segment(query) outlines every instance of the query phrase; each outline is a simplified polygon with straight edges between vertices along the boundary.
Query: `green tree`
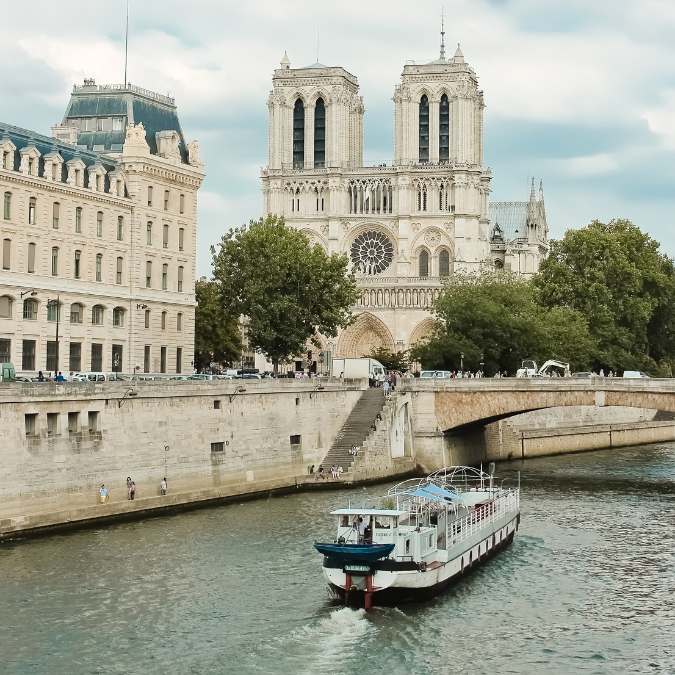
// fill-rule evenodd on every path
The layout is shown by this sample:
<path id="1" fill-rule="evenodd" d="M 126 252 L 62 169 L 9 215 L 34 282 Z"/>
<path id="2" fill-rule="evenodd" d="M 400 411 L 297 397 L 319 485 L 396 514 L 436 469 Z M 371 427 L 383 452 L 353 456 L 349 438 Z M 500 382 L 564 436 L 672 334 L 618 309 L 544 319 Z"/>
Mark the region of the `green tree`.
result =
<path id="1" fill-rule="evenodd" d="M 211 362 L 230 363 L 237 359 L 241 351 L 241 336 L 238 323 L 238 316 L 226 311 L 220 300 L 219 290 L 216 282 L 204 280 L 198 280 L 195 285 L 195 292 L 197 305 L 195 311 L 195 364 L 198 369 L 208 368 Z"/>
<path id="2" fill-rule="evenodd" d="M 282 218 L 269 216 L 227 233 L 221 240 L 218 249 L 212 248 L 214 278 L 218 285 L 221 303 L 232 312 L 248 317 L 247 333 L 251 346 L 264 352 L 278 370 L 279 362 L 304 352 L 307 341 L 311 338 L 317 345 L 316 334 L 333 337 L 337 335 L 338 329 L 347 325 L 351 319 L 350 309 L 359 295 L 354 277 L 348 271 L 348 259 L 342 255 L 327 255 L 320 245 L 312 246 L 306 236 L 298 230 L 286 226 Z"/>
<path id="3" fill-rule="evenodd" d="M 672 259 L 660 252 L 658 243 L 628 220 L 613 220 L 606 224 L 596 221 L 581 229 L 568 230 L 561 240 L 552 242 L 550 253 L 534 280 L 540 302 L 550 308 L 566 308 L 578 311 L 587 319 L 591 334 L 598 344 L 592 366 L 606 370 L 641 369 L 657 374 L 669 371 L 675 355 L 675 273 Z"/>
<path id="4" fill-rule="evenodd" d="M 394 352 L 384 347 L 380 347 L 374 350 L 369 354 L 363 355 L 378 361 L 384 366 L 387 371 L 392 370 L 402 372 L 406 371 L 409 366 L 409 357 L 408 352 L 404 351 L 400 352 Z"/>
<path id="5" fill-rule="evenodd" d="M 483 361 L 485 373 L 507 370 L 512 375 L 525 358 L 532 358 L 540 362 L 553 358 L 572 363 L 572 367 L 581 367 L 586 365 L 592 354 L 594 346 L 584 319 L 577 311 L 567 308 L 544 308 L 537 304 L 534 289 L 531 282 L 507 273 L 492 273 L 471 276 L 456 275 L 445 287 L 434 306 L 434 312 L 439 320 L 437 329 L 428 341 L 412 350 L 412 356 L 426 368 L 437 369 L 459 369 L 463 357 L 464 369 L 477 370 Z"/>

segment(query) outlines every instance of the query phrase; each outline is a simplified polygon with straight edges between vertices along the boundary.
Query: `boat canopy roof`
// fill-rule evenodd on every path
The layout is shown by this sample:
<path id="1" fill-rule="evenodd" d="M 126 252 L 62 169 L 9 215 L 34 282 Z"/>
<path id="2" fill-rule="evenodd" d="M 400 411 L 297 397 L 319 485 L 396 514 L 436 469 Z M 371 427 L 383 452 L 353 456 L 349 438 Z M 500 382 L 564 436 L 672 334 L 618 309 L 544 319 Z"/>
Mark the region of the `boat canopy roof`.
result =
<path id="1" fill-rule="evenodd" d="M 331 515 L 352 515 L 356 516 L 361 515 L 375 515 L 395 517 L 404 516 L 408 512 L 394 509 L 384 509 L 362 508 L 347 508 L 343 509 L 339 509 L 331 512 Z"/>
<path id="2" fill-rule="evenodd" d="M 415 490 L 411 494 L 417 497 L 421 497 L 431 501 L 446 502 L 454 502 L 459 501 L 460 494 L 431 483 L 426 483 L 428 484 L 421 485 Z"/>
<path id="3" fill-rule="evenodd" d="M 483 502 L 488 501 L 494 498 L 494 494 L 487 491 L 468 491 L 457 495 L 456 501 L 462 505 L 467 507 L 482 503 Z"/>

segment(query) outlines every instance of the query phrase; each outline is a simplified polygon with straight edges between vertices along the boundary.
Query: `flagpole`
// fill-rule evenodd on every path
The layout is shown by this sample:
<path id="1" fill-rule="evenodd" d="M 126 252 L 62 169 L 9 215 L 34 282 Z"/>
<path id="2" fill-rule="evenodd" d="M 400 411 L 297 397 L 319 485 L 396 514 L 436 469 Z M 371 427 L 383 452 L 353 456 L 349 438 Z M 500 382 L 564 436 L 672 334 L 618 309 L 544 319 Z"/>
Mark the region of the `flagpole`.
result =
<path id="1" fill-rule="evenodd" d="M 129 0 L 126 0 L 126 19 L 125 42 L 125 52 L 124 75 L 124 84 L 125 90 L 127 85 L 127 75 L 128 53 L 128 43 L 129 21 Z"/>

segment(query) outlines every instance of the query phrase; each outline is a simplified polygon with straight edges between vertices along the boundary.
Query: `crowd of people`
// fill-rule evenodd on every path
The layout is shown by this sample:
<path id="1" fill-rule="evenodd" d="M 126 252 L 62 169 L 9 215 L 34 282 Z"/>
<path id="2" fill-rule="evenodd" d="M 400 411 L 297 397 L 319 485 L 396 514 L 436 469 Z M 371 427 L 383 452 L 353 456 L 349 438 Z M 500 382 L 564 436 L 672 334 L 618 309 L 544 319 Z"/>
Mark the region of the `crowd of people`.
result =
<path id="1" fill-rule="evenodd" d="M 127 499 L 131 501 L 136 499 L 136 484 L 129 475 L 126 479 Z M 110 490 L 103 482 L 98 489 L 99 503 L 107 503 L 110 499 Z M 167 477 L 163 477 L 160 482 L 159 487 L 159 494 L 163 496 L 167 495 L 168 491 Z"/>

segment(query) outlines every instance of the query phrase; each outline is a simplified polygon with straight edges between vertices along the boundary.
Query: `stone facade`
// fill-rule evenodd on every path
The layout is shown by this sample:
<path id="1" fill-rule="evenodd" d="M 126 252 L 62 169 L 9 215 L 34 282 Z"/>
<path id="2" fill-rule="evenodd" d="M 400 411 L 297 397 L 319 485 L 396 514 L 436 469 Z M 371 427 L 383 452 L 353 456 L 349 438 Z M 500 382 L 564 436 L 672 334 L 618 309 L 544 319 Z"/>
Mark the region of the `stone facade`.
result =
<path id="1" fill-rule="evenodd" d="M 18 371 L 192 372 L 194 346 L 194 291 L 197 227 L 197 192 L 205 175 L 196 143 L 184 143 L 173 100 L 134 86 L 97 86 L 89 80 L 81 87 L 75 87 L 64 119 L 53 128 L 54 138 L 0 123 L 0 193 L 4 199 L 0 235 L 3 245 L 0 284 L 0 361 L 13 361 Z"/>
<path id="2" fill-rule="evenodd" d="M 407 349 L 429 334 L 432 324 L 430 306 L 452 272 L 472 272 L 491 266 L 532 274 L 548 249 L 543 194 L 521 204 L 508 223 L 523 221 L 521 228 L 490 224 L 490 170 L 483 164 L 483 118 L 485 105 L 476 74 L 458 48 L 453 58 L 446 59 L 443 46 L 439 60 L 424 64 L 406 64 L 394 94 L 394 161 L 390 164 L 363 165 L 363 103 L 356 77 L 341 67 L 329 67 L 320 63 L 293 69 L 286 54 L 273 77 L 273 87 L 268 100 L 269 122 L 268 166 L 262 171 L 263 212 L 280 215 L 330 253 L 348 254 L 363 294 L 354 309 L 358 319 L 336 339 L 324 347 L 336 356 L 361 356 L 380 346 L 395 350 Z"/>

